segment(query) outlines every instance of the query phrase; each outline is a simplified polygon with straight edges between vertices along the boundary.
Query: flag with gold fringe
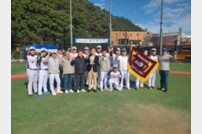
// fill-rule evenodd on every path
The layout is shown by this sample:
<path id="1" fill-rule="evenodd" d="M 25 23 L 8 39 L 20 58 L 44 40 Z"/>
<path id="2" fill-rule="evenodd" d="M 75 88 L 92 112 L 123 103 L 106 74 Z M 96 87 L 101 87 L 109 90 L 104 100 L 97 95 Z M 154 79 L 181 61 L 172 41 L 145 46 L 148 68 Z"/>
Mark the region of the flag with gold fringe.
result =
<path id="1" fill-rule="evenodd" d="M 144 82 L 146 82 L 150 76 L 155 70 L 158 66 L 159 64 L 158 60 L 153 60 L 147 56 L 146 56 L 139 50 L 134 46 L 131 46 L 129 59 L 128 60 L 128 68 L 130 73 L 139 79 Z"/>

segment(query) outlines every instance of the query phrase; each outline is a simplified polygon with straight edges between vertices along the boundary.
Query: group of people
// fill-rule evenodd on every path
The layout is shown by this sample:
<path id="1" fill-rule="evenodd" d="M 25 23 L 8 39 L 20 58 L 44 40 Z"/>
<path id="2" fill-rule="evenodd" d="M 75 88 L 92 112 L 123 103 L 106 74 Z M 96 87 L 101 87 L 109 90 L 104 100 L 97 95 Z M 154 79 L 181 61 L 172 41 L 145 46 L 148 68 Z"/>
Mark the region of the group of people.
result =
<path id="1" fill-rule="evenodd" d="M 87 91 L 84 89 L 85 85 L 88 85 L 87 93 L 92 91 L 97 92 L 98 87 L 100 91 L 107 90 L 111 91 L 114 89 L 121 91 L 123 87 L 124 80 L 125 78 L 125 85 L 128 90 L 130 90 L 130 74 L 127 65 L 128 61 L 128 57 L 127 52 L 125 48 L 117 48 L 114 54 L 113 49 L 110 45 L 107 50 L 102 49 L 102 48 L 99 44 L 96 48 L 92 48 L 90 51 L 88 47 L 84 47 L 84 50 L 79 49 L 78 52 L 75 46 L 70 49 L 66 50 L 63 56 L 63 49 L 59 49 L 55 51 L 48 52 L 45 48 L 41 48 L 40 56 L 36 55 L 36 50 L 34 47 L 26 48 L 25 57 L 27 61 L 28 88 L 28 96 L 33 98 L 32 87 L 33 85 L 34 93 L 40 97 L 44 97 L 43 93 L 44 94 L 51 94 L 54 96 L 59 93 L 64 93 L 61 89 L 61 81 L 63 75 L 64 90 L 65 94 L 77 92 L 78 93 Z M 159 69 L 161 68 L 160 72 L 161 78 L 161 89 L 166 91 L 168 90 L 167 77 L 169 73 L 169 61 L 170 55 L 166 54 L 167 50 L 163 49 L 164 55 L 158 57 L 156 54 L 156 50 L 157 49 L 153 48 L 150 58 L 155 59 L 159 59 L 160 65 Z M 155 84 L 157 68 L 150 77 L 148 81 L 148 88 L 155 88 Z M 136 88 L 143 87 L 143 82 L 136 78 Z M 50 92 L 47 88 L 47 82 L 49 78 L 49 82 Z M 145 50 L 144 53 L 147 57 L 149 51 Z M 168 63 L 168 67 L 164 64 Z M 56 89 L 54 84 L 56 81 Z M 73 90 L 73 85 L 76 90 Z"/>

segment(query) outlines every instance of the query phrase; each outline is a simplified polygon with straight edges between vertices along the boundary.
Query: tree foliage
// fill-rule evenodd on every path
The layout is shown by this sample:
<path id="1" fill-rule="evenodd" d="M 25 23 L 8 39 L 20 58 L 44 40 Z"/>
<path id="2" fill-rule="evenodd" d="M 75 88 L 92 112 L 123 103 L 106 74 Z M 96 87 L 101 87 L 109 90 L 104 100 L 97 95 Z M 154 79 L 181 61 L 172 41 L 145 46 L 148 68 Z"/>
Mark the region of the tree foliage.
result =
<path id="1" fill-rule="evenodd" d="M 70 26 L 69 28 L 70 20 L 70 16 L 69 14 L 70 6 L 69 0 L 12 0 L 11 5 L 11 39 L 12 49 L 29 45 L 33 43 L 48 44 L 58 44 L 62 47 L 66 47 L 69 46 L 70 38 Z M 73 33 L 73 38 L 79 37 L 83 37 L 87 38 L 91 37 L 96 38 L 101 38 L 109 36 L 109 11 L 103 10 L 87 0 L 72 0 L 72 11 Z M 142 31 L 142 28 L 133 24 L 132 22 L 127 19 L 119 17 L 112 16 L 112 24 L 113 30 L 126 31 Z"/>

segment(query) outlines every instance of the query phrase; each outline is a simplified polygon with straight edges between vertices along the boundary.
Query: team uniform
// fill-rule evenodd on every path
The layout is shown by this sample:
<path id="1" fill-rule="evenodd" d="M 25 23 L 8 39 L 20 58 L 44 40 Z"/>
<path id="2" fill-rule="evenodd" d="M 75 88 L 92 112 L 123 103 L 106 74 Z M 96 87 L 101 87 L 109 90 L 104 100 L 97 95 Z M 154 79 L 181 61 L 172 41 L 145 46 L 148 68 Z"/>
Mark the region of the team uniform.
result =
<path id="1" fill-rule="evenodd" d="M 27 65 L 27 69 L 28 81 L 28 95 L 32 95 L 32 86 L 33 84 L 34 93 L 37 93 L 37 83 L 38 71 L 37 60 L 40 58 L 36 55 L 27 55 L 27 52 L 25 52 L 25 57 L 27 58 L 24 58 L 28 61 L 26 61 Z M 30 47 L 30 49 L 34 49 L 35 51 L 35 48 Z"/>
<path id="2" fill-rule="evenodd" d="M 155 87 L 156 76 L 157 74 L 157 68 L 151 75 L 148 80 L 148 87 L 150 88 L 151 87 Z M 154 60 L 158 60 L 158 56 L 156 55 L 150 55 L 149 57 Z"/>
<path id="3" fill-rule="evenodd" d="M 114 89 L 113 88 L 113 86 L 116 90 L 121 91 L 122 89 L 122 87 L 117 86 L 120 84 L 121 84 L 122 79 L 122 75 L 120 71 L 115 71 L 117 72 L 113 71 L 110 71 L 109 74 L 109 80 L 110 90 Z"/>
<path id="4" fill-rule="evenodd" d="M 128 56 L 120 56 L 119 59 L 121 64 L 120 65 L 120 70 L 122 74 L 123 77 L 121 83 L 122 88 L 123 86 L 123 80 L 125 79 L 126 86 L 129 90 L 130 88 L 130 78 L 129 80 L 130 73 L 129 73 L 127 65 L 128 61 Z"/>
<path id="5" fill-rule="evenodd" d="M 49 94 L 50 93 L 47 89 L 48 72 L 48 63 L 49 55 L 45 55 L 47 56 L 40 57 L 38 61 L 39 76 L 38 85 L 38 95 L 41 96 L 42 94 L 42 86 L 45 94 Z"/>

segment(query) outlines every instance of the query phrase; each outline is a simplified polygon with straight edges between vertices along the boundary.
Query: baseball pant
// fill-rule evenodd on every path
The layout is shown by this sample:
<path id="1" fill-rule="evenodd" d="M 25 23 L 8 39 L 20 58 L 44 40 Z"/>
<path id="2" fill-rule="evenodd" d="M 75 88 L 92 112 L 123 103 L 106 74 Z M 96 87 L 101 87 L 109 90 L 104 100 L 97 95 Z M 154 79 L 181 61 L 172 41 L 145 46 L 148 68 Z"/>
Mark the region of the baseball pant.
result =
<path id="1" fill-rule="evenodd" d="M 41 95 L 42 93 L 42 86 L 45 93 L 47 90 L 47 84 L 48 74 L 47 70 L 39 70 L 39 76 L 38 89 L 38 95 Z"/>
<path id="2" fill-rule="evenodd" d="M 140 81 L 137 77 L 136 80 L 136 87 L 140 87 L 138 86 L 143 87 L 144 86 L 142 81 Z"/>
<path id="3" fill-rule="evenodd" d="M 71 90 L 72 88 L 72 74 L 63 74 L 64 76 L 64 90 Z"/>
<path id="4" fill-rule="evenodd" d="M 88 73 L 88 85 L 89 83 L 88 88 L 90 90 L 92 86 L 91 83 L 92 85 L 92 77 L 94 81 L 94 85 L 93 88 L 96 89 L 97 89 L 97 72 L 93 72 L 93 68 L 91 68 L 91 69 Z"/>
<path id="5" fill-rule="evenodd" d="M 37 70 L 33 70 L 27 69 L 28 81 L 28 95 L 31 95 L 32 93 L 32 86 L 33 84 L 34 92 L 37 93 L 37 80 L 38 74 Z"/>
<path id="6" fill-rule="evenodd" d="M 113 86 L 116 90 L 121 91 L 123 89 L 117 85 L 119 85 L 120 84 L 112 79 L 109 79 L 110 90 L 111 89 L 113 89 Z"/>
<path id="7" fill-rule="evenodd" d="M 54 78 L 56 81 L 57 85 L 57 89 L 55 90 L 59 91 L 61 88 L 60 84 L 61 84 L 60 78 L 58 73 L 56 74 L 49 74 L 49 79 L 50 89 L 52 93 L 55 92 L 54 87 Z"/>
<path id="8" fill-rule="evenodd" d="M 129 71 L 121 71 L 122 75 L 123 79 L 122 77 L 121 85 L 123 88 L 123 81 L 125 78 L 126 87 L 129 88 L 130 88 L 130 81 L 129 77 L 130 75 Z"/>
<path id="9" fill-rule="evenodd" d="M 150 86 L 155 87 L 155 84 L 157 71 L 156 69 L 151 75 L 148 80 L 148 87 L 152 87 Z"/>
<path id="10" fill-rule="evenodd" d="M 100 72 L 101 76 L 100 74 L 100 89 L 103 89 L 103 81 L 104 83 L 104 87 L 106 90 L 107 86 L 108 72 Z"/>

